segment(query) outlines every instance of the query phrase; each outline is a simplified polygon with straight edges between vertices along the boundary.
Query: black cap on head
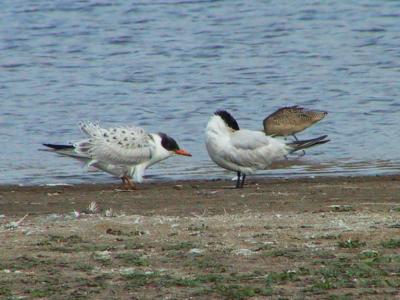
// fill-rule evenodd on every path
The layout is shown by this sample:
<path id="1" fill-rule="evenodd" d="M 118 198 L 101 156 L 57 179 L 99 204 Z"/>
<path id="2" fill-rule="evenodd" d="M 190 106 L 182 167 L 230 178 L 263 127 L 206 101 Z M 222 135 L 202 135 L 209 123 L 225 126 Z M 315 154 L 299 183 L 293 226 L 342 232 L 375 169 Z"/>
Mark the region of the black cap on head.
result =
<path id="1" fill-rule="evenodd" d="M 170 151 L 175 151 L 180 149 L 176 141 L 171 137 L 164 133 L 161 133 L 161 132 L 157 134 L 161 137 L 161 145 L 166 149 Z"/>
<path id="2" fill-rule="evenodd" d="M 224 110 L 219 110 L 215 112 L 215 115 L 217 115 L 221 117 L 227 126 L 234 130 L 239 130 L 239 126 L 237 122 L 233 117 L 231 114 Z"/>

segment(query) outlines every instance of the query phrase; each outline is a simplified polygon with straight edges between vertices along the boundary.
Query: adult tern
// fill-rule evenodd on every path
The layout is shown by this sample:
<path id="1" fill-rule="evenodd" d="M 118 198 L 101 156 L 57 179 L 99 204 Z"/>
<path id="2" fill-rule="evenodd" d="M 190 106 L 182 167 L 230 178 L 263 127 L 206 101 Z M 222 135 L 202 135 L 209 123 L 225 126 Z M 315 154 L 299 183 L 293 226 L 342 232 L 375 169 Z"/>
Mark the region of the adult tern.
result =
<path id="1" fill-rule="evenodd" d="M 244 129 L 240 129 L 237 122 L 230 113 L 224 110 L 220 110 L 215 112 L 207 124 L 205 141 L 207 150 L 210 157 L 216 164 L 225 169 L 237 172 L 237 177 L 236 188 L 242 188 L 247 174 L 250 174 L 257 170 L 266 169 L 273 161 L 282 160 L 290 153 L 328 142 L 325 135 L 313 139 L 289 142 L 265 135 L 263 131 L 255 131 Z"/>

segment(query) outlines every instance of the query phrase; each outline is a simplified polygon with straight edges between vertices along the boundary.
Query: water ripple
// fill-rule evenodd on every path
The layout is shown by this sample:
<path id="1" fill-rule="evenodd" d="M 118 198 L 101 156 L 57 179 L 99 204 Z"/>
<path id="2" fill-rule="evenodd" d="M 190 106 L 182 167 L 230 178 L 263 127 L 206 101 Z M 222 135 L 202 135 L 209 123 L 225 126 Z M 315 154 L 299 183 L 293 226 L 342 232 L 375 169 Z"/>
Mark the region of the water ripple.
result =
<path id="1" fill-rule="evenodd" d="M 81 120 L 99 120 L 106 125 L 131 124 L 145 127 L 152 132 L 164 131 L 175 137 L 180 144 L 195 154 L 191 159 L 171 158 L 149 170 L 148 177 L 155 180 L 186 178 L 230 178 L 232 174 L 217 167 L 208 158 L 203 142 L 204 128 L 210 115 L 218 108 L 226 108 L 234 113 L 242 127 L 260 129 L 265 116 L 282 106 L 296 104 L 329 111 L 328 118 L 298 136 L 306 138 L 327 133 L 332 142 L 307 152 L 305 157 L 274 165 L 270 170 L 260 171 L 256 176 L 281 177 L 389 174 L 398 172 L 400 165 L 398 126 L 400 115 L 399 13 L 400 3 L 396 1 L 332 2 L 320 1 L 298 4 L 283 1 L 247 2 L 196 0 L 136 1 L 132 3 L 124 1 L 30 1 L 16 0 L 3 2 L 0 14 L 0 70 L 0 91 L 1 101 L 0 134 L 7 142 L 2 144 L 0 167 L 0 183 L 40 184 L 64 181 L 69 183 L 110 181 L 110 176 L 102 173 L 88 173 L 75 161 L 38 151 L 42 142 L 66 143 L 82 137 L 76 124 Z"/>

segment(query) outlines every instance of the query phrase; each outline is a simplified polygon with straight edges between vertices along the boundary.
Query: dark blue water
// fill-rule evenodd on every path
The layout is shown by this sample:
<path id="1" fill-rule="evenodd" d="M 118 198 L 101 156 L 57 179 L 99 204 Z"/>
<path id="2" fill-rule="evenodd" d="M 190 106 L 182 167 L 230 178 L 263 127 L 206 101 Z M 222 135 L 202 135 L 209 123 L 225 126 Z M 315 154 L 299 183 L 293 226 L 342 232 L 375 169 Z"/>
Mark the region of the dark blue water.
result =
<path id="1" fill-rule="evenodd" d="M 143 127 L 152 132 L 163 131 L 175 137 L 179 144 L 193 153 L 193 158 L 175 157 L 153 167 L 146 173 L 157 179 L 224 178 L 232 176 L 213 164 L 208 157 L 203 142 L 205 124 L 215 109 L 224 108 L 232 112 L 243 128 L 262 129 L 262 119 L 280 106 L 296 104 L 311 108 L 328 110 L 329 114 L 325 120 L 298 136 L 305 138 L 328 133 L 332 142 L 309 151 L 306 156 L 290 164 L 278 165 L 276 169 L 259 172 L 260 176 L 296 176 L 376 174 L 398 173 L 400 166 L 400 1 L 309 1 L 305 3 L 289 1 L 76 1 L 42 1 L 4 0 L 0 12 L 0 184 L 24 184 L 102 182 L 112 180 L 107 174 L 86 172 L 76 161 L 39 151 L 43 142 L 70 142 L 82 137 L 76 124 L 81 120 L 99 120 L 103 125 L 131 124 Z"/>

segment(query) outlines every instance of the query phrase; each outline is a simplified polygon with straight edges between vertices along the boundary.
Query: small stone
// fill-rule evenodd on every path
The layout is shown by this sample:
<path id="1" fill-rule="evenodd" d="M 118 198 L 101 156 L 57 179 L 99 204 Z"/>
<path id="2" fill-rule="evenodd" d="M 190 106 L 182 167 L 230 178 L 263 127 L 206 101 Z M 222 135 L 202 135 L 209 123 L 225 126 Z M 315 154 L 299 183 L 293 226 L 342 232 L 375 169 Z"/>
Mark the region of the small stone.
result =
<path id="1" fill-rule="evenodd" d="M 94 252 L 92 257 L 93 257 L 94 260 L 103 262 L 111 260 L 111 256 L 109 251 L 97 251 L 95 252 Z"/>
<path id="2" fill-rule="evenodd" d="M 202 249 L 197 248 L 193 248 L 189 250 L 188 253 L 194 255 L 200 255 L 205 251 Z"/>
<path id="3" fill-rule="evenodd" d="M 254 254 L 255 252 L 249 249 L 242 248 L 244 249 L 239 249 L 234 252 L 236 255 L 249 256 Z"/>
<path id="4" fill-rule="evenodd" d="M 53 193 L 47 193 L 47 197 L 48 195 L 50 197 L 59 195 L 61 193 L 55 192 Z"/>

